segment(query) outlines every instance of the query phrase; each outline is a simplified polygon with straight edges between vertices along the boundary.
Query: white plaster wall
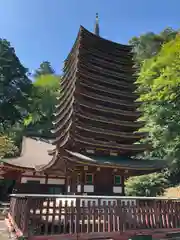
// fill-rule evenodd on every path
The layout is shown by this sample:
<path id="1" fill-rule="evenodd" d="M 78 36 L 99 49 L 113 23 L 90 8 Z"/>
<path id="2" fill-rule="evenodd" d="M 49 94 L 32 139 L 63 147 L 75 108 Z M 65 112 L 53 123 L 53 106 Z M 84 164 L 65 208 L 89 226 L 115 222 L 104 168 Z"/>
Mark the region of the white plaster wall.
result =
<path id="1" fill-rule="evenodd" d="M 120 186 L 113 186 L 113 192 L 116 193 L 122 193 L 122 187 Z"/>
<path id="2" fill-rule="evenodd" d="M 69 184 L 67 187 L 67 192 L 69 193 L 71 189 Z"/>
<path id="3" fill-rule="evenodd" d="M 49 178 L 48 179 L 47 183 L 50 184 L 62 185 L 65 184 L 65 179 Z"/>
<path id="4" fill-rule="evenodd" d="M 45 174 L 41 172 L 35 172 L 35 176 L 45 176 Z"/>
<path id="5" fill-rule="evenodd" d="M 33 172 L 31 171 L 26 171 L 22 174 L 28 176 L 33 176 Z"/>
<path id="6" fill-rule="evenodd" d="M 40 184 L 45 184 L 45 178 L 31 177 L 22 177 L 21 179 L 21 183 L 27 183 L 27 181 L 40 181 Z"/>
<path id="7" fill-rule="evenodd" d="M 81 192 L 81 185 L 79 185 L 81 184 L 77 185 L 77 192 Z"/>
<path id="8" fill-rule="evenodd" d="M 87 192 L 94 192 L 94 185 L 84 185 L 84 190 L 85 194 Z"/>

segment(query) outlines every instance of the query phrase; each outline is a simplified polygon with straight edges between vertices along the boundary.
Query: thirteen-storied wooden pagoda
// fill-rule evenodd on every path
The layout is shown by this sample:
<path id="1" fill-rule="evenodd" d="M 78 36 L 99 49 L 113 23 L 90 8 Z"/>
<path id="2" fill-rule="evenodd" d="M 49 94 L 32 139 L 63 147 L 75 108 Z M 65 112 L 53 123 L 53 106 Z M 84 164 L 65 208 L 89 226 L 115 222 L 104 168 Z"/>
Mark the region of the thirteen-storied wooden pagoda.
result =
<path id="1" fill-rule="evenodd" d="M 148 146 L 137 142 L 146 135 L 137 131 L 143 126 L 143 122 L 137 121 L 141 113 L 137 110 L 140 104 L 136 100 L 138 97 L 135 91 L 136 88 L 135 83 L 136 77 L 132 59 L 133 55 L 131 46 L 119 44 L 102 38 L 99 35 L 98 16 L 96 19 L 95 34 L 91 33 L 81 26 L 76 40 L 73 47 L 65 61 L 64 68 L 64 74 L 60 86 L 60 95 L 54 122 L 54 140 L 53 142 L 56 146 L 53 159 L 49 164 L 38 169 L 51 174 L 65 173 L 66 177 L 66 193 L 116 195 L 114 194 L 124 195 L 124 180 L 127 176 L 142 174 L 155 171 L 162 168 L 162 161 L 140 160 L 135 158 L 136 154 L 143 152 Z"/>

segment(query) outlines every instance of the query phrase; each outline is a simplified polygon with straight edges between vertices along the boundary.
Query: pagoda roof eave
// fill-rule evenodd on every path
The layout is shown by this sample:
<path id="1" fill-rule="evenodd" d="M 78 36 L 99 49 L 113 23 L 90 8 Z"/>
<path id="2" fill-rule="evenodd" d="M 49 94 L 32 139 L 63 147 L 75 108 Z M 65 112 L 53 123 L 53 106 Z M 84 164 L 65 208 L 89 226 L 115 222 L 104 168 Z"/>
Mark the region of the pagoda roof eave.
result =
<path id="1" fill-rule="evenodd" d="M 98 36 L 95 34 L 91 32 L 81 25 L 80 26 L 80 27 L 72 48 L 71 48 L 70 52 L 65 60 L 66 63 L 68 60 L 68 59 L 73 52 L 80 37 L 83 31 L 86 35 L 87 34 L 94 39 L 97 39 L 103 41 L 105 43 L 113 45 L 119 50 L 129 51 L 130 48 L 132 52 L 132 45 L 122 44 L 109 40 L 100 36 Z"/>
<path id="2" fill-rule="evenodd" d="M 53 159 L 48 164 L 38 168 L 38 171 L 49 171 L 53 168 L 54 169 L 59 167 L 59 157 L 74 164 L 83 165 L 102 167 L 109 168 L 113 168 L 129 170 L 138 170 L 151 171 L 153 172 L 161 170 L 167 167 L 167 162 L 163 160 L 155 160 L 157 159 L 150 160 L 146 160 L 133 158 L 124 158 L 119 156 L 115 156 L 101 157 L 90 155 L 84 155 L 80 153 L 74 152 L 67 150 L 63 150 L 63 157 L 58 154 L 54 155 Z"/>
<path id="3" fill-rule="evenodd" d="M 76 162 L 80 164 L 85 164 L 97 166 L 113 168 L 117 168 L 133 170 L 160 170 L 166 167 L 167 166 L 167 162 L 163 160 L 159 160 L 155 159 L 151 160 L 146 160 L 133 158 L 124 158 L 119 156 L 115 156 L 101 157 L 91 155 L 91 156 L 81 154 L 76 152 L 72 152 L 67 150 L 67 151 L 69 155 L 68 159 Z M 69 157 L 71 156 L 75 158 L 73 158 Z"/>
<path id="4" fill-rule="evenodd" d="M 117 48 L 121 48 L 126 49 L 129 51 L 129 49 L 132 49 L 132 45 L 125 44 L 121 44 L 117 42 L 110 40 L 107 39 L 100 36 L 98 36 L 95 34 L 91 32 L 81 25 L 80 26 L 79 32 L 82 31 L 83 31 L 87 34 L 94 38 L 96 38 L 103 41 L 108 43 L 112 45 L 113 44 L 115 46 L 117 46 Z"/>

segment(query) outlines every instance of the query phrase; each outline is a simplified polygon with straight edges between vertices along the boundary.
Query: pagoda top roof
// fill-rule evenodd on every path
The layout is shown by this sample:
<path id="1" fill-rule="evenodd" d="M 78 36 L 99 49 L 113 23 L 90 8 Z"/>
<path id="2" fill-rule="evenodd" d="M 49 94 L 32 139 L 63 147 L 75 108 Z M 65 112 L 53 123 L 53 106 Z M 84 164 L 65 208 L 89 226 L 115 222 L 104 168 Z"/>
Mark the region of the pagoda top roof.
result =
<path id="1" fill-rule="evenodd" d="M 103 43 L 107 43 L 108 45 L 108 43 L 113 46 L 114 44 L 114 47 L 120 48 L 124 48 L 128 50 L 132 48 L 132 45 L 128 44 L 123 44 L 110 40 L 106 38 L 100 37 L 102 36 L 97 35 L 94 33 L 86 29 L 84 26 L 80 25 L 79 31 L 78 34 L 79 37 L 79 34 L 84 32 L 85 33 L 89 35 L 89 37 L 95 38 L 93 39 L 96 40 L 100 40 L 105 42 Z"/>
<path id="2" fill-rule="evenodd" d="M 110 40 L 106 38 L 104 38 L 91 32 L 81 25 L 80 25 L 78 33 L 73 45 L 70 51 L 65 60 L 66 61 L 72 53 L 76 45 L 80 38 L 81 38 L 85 35 L 89 37 L 86 37 L 86 41 L 90 41 L 94 43 L 100 42 L 105 48 L 107 51 L 107 47 L 108 47 L 119 50 L 120 51 L 131 52 L 133 49 L 132 45 L 127 44 L 123 44 Z M 99 49 L 94 48 L 97 50 Z M 102 46 L 101 47 L 102 49 Z"/>

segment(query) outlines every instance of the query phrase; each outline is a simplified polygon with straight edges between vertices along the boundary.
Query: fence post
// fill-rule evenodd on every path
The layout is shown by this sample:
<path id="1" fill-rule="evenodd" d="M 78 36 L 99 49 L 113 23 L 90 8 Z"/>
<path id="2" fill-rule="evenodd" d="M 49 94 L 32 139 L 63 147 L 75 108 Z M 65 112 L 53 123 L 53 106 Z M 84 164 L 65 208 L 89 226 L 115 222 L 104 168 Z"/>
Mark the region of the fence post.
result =
<path id="1" fill-rule="evenodd" d="M 29 220 L 30 214 L 30 210 L 31 198 L 29 197 L 24 199 L 26 200 L 24 207 L 24 220 L 22 230 L 23 235 L 26 237 L 28 237 L 29 233 L 29 222 L 30 218 Z M 21 214 L 23 214 L 22 212 Z"/>
<path id="2" fill-rule="evenodd" d="M 119 231 L 121 234 L 124 230 L 124 223 L 123 223 L 125 219 L 124 218 L 122 208 L 122 203 L 120 199 L 118 199 L 117 202 L 117 213 L 116 213 L 119 219 Z"/>
<path id="3" fill-rule="evenodd" d="M 80 232 L 80 226 L 81 212 L 81 205 L 80 204 L 81 200 L 80 202 L 81 199 L 77 197 L 76 198 L 76 230 L 77 238 L 78 240 L 78 235 Z"/>
<path id="4" fill-rule="evenodd" d="M 14 218 L 14 215 L 16 214 L 14 214 L 16 202 L 16 198 L 15 197 L 11 197 L 10 202 L 10 206 L 9 213 L 12 215 L 10 216 Z"/>

